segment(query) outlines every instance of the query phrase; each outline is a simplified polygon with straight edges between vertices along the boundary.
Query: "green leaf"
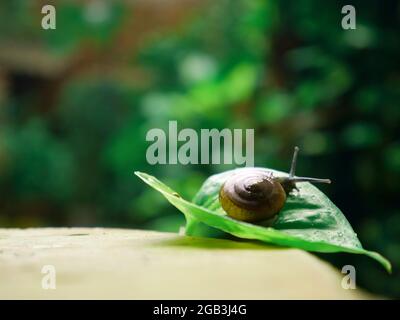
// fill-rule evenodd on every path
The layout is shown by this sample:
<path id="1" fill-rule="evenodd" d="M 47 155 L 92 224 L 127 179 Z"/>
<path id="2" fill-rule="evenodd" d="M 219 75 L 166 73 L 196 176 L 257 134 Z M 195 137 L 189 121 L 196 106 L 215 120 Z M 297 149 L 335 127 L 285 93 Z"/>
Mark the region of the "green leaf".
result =
<path id="1" fill-rule="evenodd" d="M 241 238 L 258 240 L 283 246 L 293 247 L 316 252 L 344 252 L 367 255 L 381 263 L 387 271 L 391 272 L 391 263 L 378 253 L 366 250 L 362 246 L 349 223 L 343 214 L 326 196 L 310 183 L 297 183 L 299 192 L 288 196 L 286 203 L 272 227 L 267 227 L 235 220 L 226 215 L 219 203 L 218 194 L 220 187 L 231 174 L 240 170 L 248 170 L 252 168 L 241 168 L 214 175 L 207 179 L 191 203 L 183 199 L 173 190 L 154 177 L 145 173 L 135 172 L 143 181 L 161 193 L 167 200 L 184 214 L 187 222 L 186 233 L 190 235 L 198 221 Z M 288 175 L 274 170 L 258 168 L 262 170 L 272 171 L 275 176 Z"/>

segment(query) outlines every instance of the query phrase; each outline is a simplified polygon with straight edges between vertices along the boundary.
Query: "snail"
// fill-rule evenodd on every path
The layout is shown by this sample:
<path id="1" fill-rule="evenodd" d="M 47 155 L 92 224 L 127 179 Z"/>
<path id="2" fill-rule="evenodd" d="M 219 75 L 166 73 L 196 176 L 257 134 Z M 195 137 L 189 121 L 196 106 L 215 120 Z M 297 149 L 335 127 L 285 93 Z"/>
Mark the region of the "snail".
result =
<path id="1" fill-rule="evenodd" d="M 288 177 L 274 177 L 272 172 L 264 169 L 251 168 L 237 173 L 228 178 L 221 187 L 219 193 L 219 200 L 222 207 L 228 216 L 237 220 L 249 222 L 257 222 L 274 218 L 284 206 L 287 196 L 292 190 L 297 189 L 296 182 L 331 183 L 330 179 L 323 179 L 304 177 L 296 177 L 295 173 L 299 148 L 295 147 L 290 171 Z"/>

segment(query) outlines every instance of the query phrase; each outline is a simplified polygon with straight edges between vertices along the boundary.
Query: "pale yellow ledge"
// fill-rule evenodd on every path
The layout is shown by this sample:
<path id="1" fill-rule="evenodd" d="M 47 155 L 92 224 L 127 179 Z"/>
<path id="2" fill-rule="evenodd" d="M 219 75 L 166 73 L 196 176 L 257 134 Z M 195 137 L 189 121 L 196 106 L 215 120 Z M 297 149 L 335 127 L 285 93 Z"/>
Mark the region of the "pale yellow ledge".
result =
<path id="1" fill-rule="evenodd" d="M 262 244 L 181 236 L 170 233 L 120 229 L 84 228 L 51 228 L 47 229 L 0 229 L 0 299 L 362 299 L 371 297 L 360 290 L 344 290 L 341 285 L 343 275 L 333 267 L 309 253 L 300 250 L 269 247 Z M 46 265 L 53 265 L 56 271 L 56 289 L 42 289 L 42 267 Z"/>

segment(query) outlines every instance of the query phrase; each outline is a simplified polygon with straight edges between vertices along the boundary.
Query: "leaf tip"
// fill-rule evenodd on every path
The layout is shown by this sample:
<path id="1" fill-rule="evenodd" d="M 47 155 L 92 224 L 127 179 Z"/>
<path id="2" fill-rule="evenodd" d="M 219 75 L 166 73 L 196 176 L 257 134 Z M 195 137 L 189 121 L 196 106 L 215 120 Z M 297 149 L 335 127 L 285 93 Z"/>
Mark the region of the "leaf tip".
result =
<path id="1" fill-rule="evenodd" d="M 139 171 L 134 171 L 134 174 L 138 177 L 142 179 L 143 179 L 144 173 Z"/>
<path id="2" fill-rule="evenodd" d="M 371 251 L 367 251 L 367 255 L 381 263 L 382 265 L 386 270 L 389 274 L 392 274 L 392 266 L 389 260 L 384 257 L 380 254 L 376 252 Z"/>

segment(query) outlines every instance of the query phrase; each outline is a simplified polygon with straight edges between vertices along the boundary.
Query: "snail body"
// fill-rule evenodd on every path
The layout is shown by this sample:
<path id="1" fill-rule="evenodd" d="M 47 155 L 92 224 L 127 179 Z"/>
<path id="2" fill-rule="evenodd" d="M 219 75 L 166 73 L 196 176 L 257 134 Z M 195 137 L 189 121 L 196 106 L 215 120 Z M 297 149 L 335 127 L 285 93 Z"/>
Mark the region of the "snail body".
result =
<path id="1" fill-rule="evenodd" d="M 285 177 L 275 177 L 271 171 L 254 168 L 250 168 L 241 171 L 227 178 L 221 187 L 219 193 L 219 201 L 224 211 L 231 217 L 237 220 L 249 222 L 256 222 L 270 219 L 275 217 L 283 207 L 286 201 L 288 194 L 294 189 L 296 189 L 296 182 L 330 183 L 330 179 L 321 179 L 295 176 L 295 170 L 299 148 L 295 147 L 292 163 L 289 176 Z"/>

